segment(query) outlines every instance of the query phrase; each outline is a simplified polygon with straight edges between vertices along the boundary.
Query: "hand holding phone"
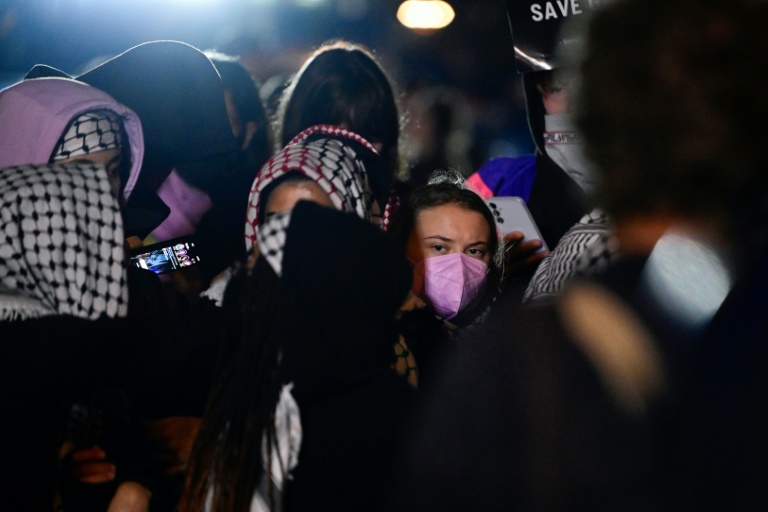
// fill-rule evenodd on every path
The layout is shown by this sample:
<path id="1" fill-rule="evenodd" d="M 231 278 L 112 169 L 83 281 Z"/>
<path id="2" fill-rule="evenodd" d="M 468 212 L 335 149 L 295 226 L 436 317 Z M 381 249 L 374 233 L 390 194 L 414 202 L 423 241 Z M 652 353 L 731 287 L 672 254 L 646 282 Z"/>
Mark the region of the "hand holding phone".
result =
<path id="1" fill-rule="evenodd" d="M 542 245 L 535 253 L 541 253 L 549 250 L 534 220 L 523 199 L 517 196 L 499 196 L 485 199 L 492 212 L 497 225 L 503 235 L 507 235 L 512 232 L 517 231 L 522 232 L 524 236 L 523 241 L 540 240 Z"/>

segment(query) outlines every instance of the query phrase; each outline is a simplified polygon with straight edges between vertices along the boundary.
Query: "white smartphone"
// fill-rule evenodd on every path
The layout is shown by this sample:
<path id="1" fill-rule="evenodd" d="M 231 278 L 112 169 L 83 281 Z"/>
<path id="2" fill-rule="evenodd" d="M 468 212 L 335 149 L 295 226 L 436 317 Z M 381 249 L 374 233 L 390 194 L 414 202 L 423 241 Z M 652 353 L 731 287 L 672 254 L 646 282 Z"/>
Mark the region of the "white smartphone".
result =
<path id="1" fill-rule="evenodd" d="M 515 196 L 498 196 L 485 199 L 503 236 L 514 231 L 521 231 L 524 235 L 524 241 L 536 239 L 541 240 L 542 246 L 537 252 L 549 250 L 525 202 L 521 197 Z"/>

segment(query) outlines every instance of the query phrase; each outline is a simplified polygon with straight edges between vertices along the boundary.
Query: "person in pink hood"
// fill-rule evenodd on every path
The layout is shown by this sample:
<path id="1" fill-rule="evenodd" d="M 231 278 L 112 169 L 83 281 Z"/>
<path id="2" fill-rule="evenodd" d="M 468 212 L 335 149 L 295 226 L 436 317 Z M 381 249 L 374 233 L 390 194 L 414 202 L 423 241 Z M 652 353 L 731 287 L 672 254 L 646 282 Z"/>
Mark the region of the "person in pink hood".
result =
<path id="1" fill-rule="evenodd" d="M 84 160 L 105 165 L 110 174 L 110 180 L 123 205 L 127 202 L 137 181 L 144 154 L 144 143 L 141 123 L 136 113 L 99 89 L 73 79 L 51 77 L 21 81 L 0 91 L 0 168 L 29 164 L 36 165 Z"/>

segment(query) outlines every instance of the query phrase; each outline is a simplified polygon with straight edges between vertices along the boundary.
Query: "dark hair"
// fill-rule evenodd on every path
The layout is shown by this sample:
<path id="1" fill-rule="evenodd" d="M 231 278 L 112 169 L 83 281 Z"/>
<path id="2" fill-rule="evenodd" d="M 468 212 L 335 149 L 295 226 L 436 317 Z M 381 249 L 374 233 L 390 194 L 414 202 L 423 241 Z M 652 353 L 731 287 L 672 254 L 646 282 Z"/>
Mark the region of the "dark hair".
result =
<path id="1" fill-rule="evenodd" d="M 447 173 L 440 173 L 438 178 L 436 173 L 427 184 L 417 187 L 410 192 L 393 216 L 389 231 L 398 245 L 404 250 L 415 227 L 418 216 L 423 210 L 445 205 L 456 205 L 467 210 L 480 213 L 487 222 L 489 230 L 489 252 L 491 256 L 490 272 L 491 281 L 495 281 L 501 277 L 500 244 L 493 215 L 489 207 L 481 196 L 444 176 Z"/>
<path id="2" fill-rule="evenodd" d="M 241 62 L 238 57 L 209 50 L 205 53 L 214 65 L 220 75 L 225 91 L 229 93 L 241 124 L 241 133 L 236 137 L 241 147 L 245 140 L 247 123 L 252 121 L 256 126 L 256 130 L 248 144 L 243 150 L 247 153 L 257 169 L 270 157 L 272 148 L 272 129 L 266 109 L 261 99 L 259 91 L 259 84 Z"/>
<path id="3" fill-rule="evenodd" d="M 589 26 L 587 52 L 583 63 L 579 99 L 579 124 L 585 137 L 588 155 L 602 171 L 601 203 L 616 219 L 650 211 L 667 213 L 716 222 L 723 232 L 738 240 L 766 219 L 768 173 L 760 149 L 768 138 L 768 95 L 763 93 L 768 87 L 768 30 L 768 5 L 756 0 L 639 0 L 618 2 L 598 11 Z"/>
<path id="4" fill-rule="evenodd" d="M 267 439 L 267 446 L 271 446 L 275 437 L 274 413 L 280 390 L 278 373 L 281 342 L 276 322 L 279 287 L 279 279 L 264 258 L 259 258 L 251 271 L 243 264 L 232 277 L 226 289 L 223 307 L 223 332 L 216 374 L 190 458 L 184 489 L 179 505 L 179 512 L 194 512 L 206 510 L 229 512 L 248 510 L 254 493 L 262 480 L 266 479 L 269 490 L 270 509 L 274 510 L 274 491 L 271 478 L 265 478 L 262 462 L 262 439 Z M 212 501 L 210 507 L 205 506 L 210 491 Z"/>
<path id="5" fill-rule="evenodd" d="M 307 128 L 320 124 L 343 126 L 372 143 L 379 142 L 384 146 L 381 153 L 391 180 L 399 170 L 400 164 L 399 144 L 400 130 L 400 114 L 392 82 L 370 51 L 359 45 L 341 41 L 327 43 L 319 47 L 300 69 L 284 92 L 278 112 L 278 150 L 288 144 L 290 140 Z"/>

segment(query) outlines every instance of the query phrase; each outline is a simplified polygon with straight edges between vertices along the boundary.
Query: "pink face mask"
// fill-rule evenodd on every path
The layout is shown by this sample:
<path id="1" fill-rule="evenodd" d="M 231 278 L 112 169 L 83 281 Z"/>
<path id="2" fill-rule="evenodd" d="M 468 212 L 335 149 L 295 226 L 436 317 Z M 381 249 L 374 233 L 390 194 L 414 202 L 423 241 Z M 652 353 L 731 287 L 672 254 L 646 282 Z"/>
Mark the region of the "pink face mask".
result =
<path id="1" fill-rule="evenodd" d="M 444 319 L 451 319 L 478 299 L 484 287 L 488 273 L 488 267 L 484 262 L 461 253 L 444 255 L 427 258 L 418 266 L 423 267 L 424 287 L 425 298 L 432 306 L 438 316 Z"/>

